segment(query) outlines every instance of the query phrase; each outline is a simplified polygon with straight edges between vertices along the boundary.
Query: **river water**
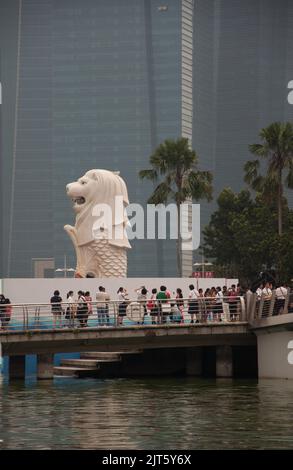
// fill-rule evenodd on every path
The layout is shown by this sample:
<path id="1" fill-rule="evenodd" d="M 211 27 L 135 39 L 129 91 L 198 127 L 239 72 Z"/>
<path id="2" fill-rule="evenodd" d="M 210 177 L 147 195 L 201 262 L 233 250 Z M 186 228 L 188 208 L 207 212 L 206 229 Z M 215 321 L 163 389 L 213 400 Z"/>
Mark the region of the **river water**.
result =
<path id="1" fill-rule="evenodd" d="M 56 378 L 51 382 L 38 382 L 28 378 L 25 383 L 21 382 L 9 383 L 3 382 L 0 386 L 0 436 L 2 449 L 138 449 L 142 450 L 203 449 L 276 449 L 293 448 L 293 381 L 268 380 L 256 381 L 239 380 L 174 378 L 166 379 L 146 379 L 84 380 Z"/>

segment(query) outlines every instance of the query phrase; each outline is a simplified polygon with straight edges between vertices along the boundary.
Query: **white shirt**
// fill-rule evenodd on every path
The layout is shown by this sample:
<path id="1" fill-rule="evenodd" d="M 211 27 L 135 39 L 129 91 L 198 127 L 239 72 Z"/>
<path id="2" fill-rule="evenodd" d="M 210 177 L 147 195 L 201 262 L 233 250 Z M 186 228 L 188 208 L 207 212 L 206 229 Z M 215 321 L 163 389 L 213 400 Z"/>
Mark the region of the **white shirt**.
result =
<path id="1" fill-rule="evenodd" d="M 270 288 L 266 288 L 266 287 L 262 290 L 262 294 L 264 297 L 268 297 L 267 298 L 272 296 L 272 292 Z"/>
<path id="2" fill-rule="evenodd" d="M 118 296 L 118 300 L 123 302 L 125 301 L 127 297 L 127 293 L 123 292 L 119 292 Z"/>
<path id="3" fill-rule="evenodd" d="M 286 295 L 287 297 L 287 292 L 288 292 L 286 288 L 284 287 L 278 287 L 275 292 L 277 298 L 280 299 L 285 299 Z"/>
<path id="4" fill-rule="evenodd" d="M 223 299 L 223 293 L 222 291 L 218 291 L 216 295 L 216 300 L 217 298 L 216 302 L 218 303 L 221 303 Z"/>
<path id="5" fill-rule="evenodd" d="M 199 296 L 199 292 L 196 290 L 194 289 L 190 291 L 189 295 L 189 299 L 197 299 Z"/>
<path id="6" fill-rule="evenodd" d="M 262 293 L 262 289 L 259 287 L 256 291 L 256 293 L 259 299 L 260 297 L 261 299 Z"/>

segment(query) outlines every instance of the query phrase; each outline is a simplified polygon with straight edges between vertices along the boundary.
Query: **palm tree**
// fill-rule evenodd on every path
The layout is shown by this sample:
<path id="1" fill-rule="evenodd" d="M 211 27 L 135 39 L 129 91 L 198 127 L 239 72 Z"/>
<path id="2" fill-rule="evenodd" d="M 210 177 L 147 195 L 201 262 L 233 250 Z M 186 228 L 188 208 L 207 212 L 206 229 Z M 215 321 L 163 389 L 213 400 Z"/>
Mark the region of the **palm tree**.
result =
<path id="1" fill-rule="evenodd" d="M 157 205 L 158 204 L 166 203 L 170 200 L 174 200 L 177 206 L 178 222 L 177 255 L 178 272 L 180 276 L 182 271 L 181 258 L 180 210 L 181 206 L 187 199 L 199 200 L 204 198 L 210 201 L 212 197 L 212 174 L 208 171 L 200 171 L 197 169 L 198 163 L 198 158 L 194 150 L 190 149 L 188 138 L 179 138 L 176 140 L 165 140 L 162 144 L 161 143 L 150 157 L 151 169 L 141 170 L 138 175 L 142 179 L 147 179 L 156 182 L 163 177 L 163 181 L 159 182 L 153 193 L 148 200 L 148 203 Z"/>
<path id="2" fill-rule="evenodd" d="M 289 188 L 293 189 L 293 127 L 292 123 L 288 122 L 283 123 L 279 122 L 274 122 L 267 127 L 262 129 L 259 134 L 262 144 L 253 144 L 249 146 L 250 152 L 258 157 L 259 160 L 249 161 L 244 165 L 245 177 L 245 181 L 255 190 L 262 193 L 265 196 L 273 198 L 277 200 L 278 219 L 278 234 L 282 235 L 282 225 L 283 197 L 284 185 Z M 260 159 L 267 159 L 267 172 L 265 176 L 261 175 L 260 170 Z"/>

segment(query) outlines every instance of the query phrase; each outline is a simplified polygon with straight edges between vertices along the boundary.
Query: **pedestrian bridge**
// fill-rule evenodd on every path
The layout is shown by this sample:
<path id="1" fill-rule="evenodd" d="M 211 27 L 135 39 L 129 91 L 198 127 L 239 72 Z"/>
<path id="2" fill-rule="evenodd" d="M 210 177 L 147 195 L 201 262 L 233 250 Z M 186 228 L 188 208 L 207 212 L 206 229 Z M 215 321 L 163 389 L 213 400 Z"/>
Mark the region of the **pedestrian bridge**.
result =
<path id="1" fill-rule="evenodd" d="M 2 346 L 2 354 L 10 356 L 22 354 L 33 354 L 67 352 L 96 351 L 116 351 L 137 349 L 187 347 L 221 345 L 219 344 L 236 345 L 255 344 L 255 337 L 250 331 L 247 322 L 236 321 L 228 323 L 221 322 L 205 324 L 201 323 L 190 324 L 140 325 L 135 325 L 119 327 L 91 327 L 79 329 L 72 329 L 68 328 L 19 331 L 1 332 L 0 339 Z"/>
<path id="2" fill-rule="evenodd" d="M 160 351 L 159 355 L 152 356 L 150 367 L 159 364 L 165 351 L 169 359 L 161 365 L 161 371 L 167 370 L 173 353 L 176 362 L 180 350 L 185 352 L 182 359 L 187 361 L 186 370 L 197 376 L 202 369 L 204 351 L 214 350 L 216 375 L 220 377 L 232 377 L 235 363 L 234 353 L 241 348 L 241 357 L 247 362 L 254 361 L 252 350 L 257 348 L 259 377 L 270 377 L 293 378 L 293 337 L 292 292 L 288 291 L 286 299 L 280 304 L 274 293 L 271 299 L 258 299 L 255 294 L 250 294 L 246 298 L 224 299 L 220 302 L 206 298 L 199 301 L 191 312 L 188 299 L 183 299 L 179 313 L 171 309 L 176 303 L 176 299 L 169 301 L 169 306 L 159 306 L 155 314 L 147 309 L 145 302 L 129 301 L 122 317 L 118 302 L 108 302 L 107 308 L 103 310 L 101 317 L 97 313 L 97 305 L 92 301 L 91 310 L 84 314 L 77 310 L 77 306 L 68 305 L 63 303 L 57 315 L 49 304 L 26 304 L 9 306 L 10 318 L 2 308 L 0 312 L 2 327 L 0 334 L 2 356 L 9 356 L 9 369 L 11 378 L 24 376 L 24 360 L 26 355 L 37 354 L 39 378 L 53 378 L 54 354 L 59 353 L 105 354 L 119 352 L 127 355 L 135 351 L 140 351 L 140 367 L 143 372 L 147 360 L 146 351 Z M 89 359 L 85 357 L 84 364 Z"/>
<path id="3" fill-rule="evenodd" d="M 192 357 L 196 364 L 195 356 L 201 355 L 202 348 L 208 347 L 217 350 L 218 375 L 229 377 L 232 373 L 232 347 L 255 346 L 255 335 L 249 331 L 244 301 L 239 299 L 233 299 L 231 306 L 227 302 L 216 303 L 214 299 L 205 299 L 190 310 L 190 306 L 187 299 L 183 299 L 180 311 L 173 309 L 175 300 L 152 312 L 146 311 L 145 302 L 129 302 L 122 318 L 118 302 L 109 302 L 102 316 L 97 315 L 97 304 L 91 303 L 92 312 L 87 312 L 82 319 L 80 313 L 72 306 L 62 303 L 62 310 L 56 314 L 48 304 L 37 305 L 33 304 L 15 305 L 11 307 L 11 318 L 5 317 L 0 335 L 3 356 L 9 356 L 10 377 L 24 376 L 24 359 L 26 355 L 35 354 L 38 359 L 38 378 L 52 377 L 54 353 L 124 352 L 129 353 L 135 350 L 144 351 L 151 350 L 170 351 L 189 350 L 188 357 Z M 142 358 L 141 367 L 146 363 L 141 353 Z"/>

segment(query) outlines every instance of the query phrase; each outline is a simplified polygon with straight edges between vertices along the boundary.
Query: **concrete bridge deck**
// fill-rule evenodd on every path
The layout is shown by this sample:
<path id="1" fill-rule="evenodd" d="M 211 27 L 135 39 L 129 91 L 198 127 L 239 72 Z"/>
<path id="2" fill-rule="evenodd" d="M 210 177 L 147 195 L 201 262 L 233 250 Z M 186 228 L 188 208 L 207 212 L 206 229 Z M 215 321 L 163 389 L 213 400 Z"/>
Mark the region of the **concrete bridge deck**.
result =
<path id="1" fill-rule="evenodd" d="M 0 341 L 2 345 L 2 354 L 10 356 L 32 354 L 92 351 L 115 351 L 139 349 L 191 347 L 204 346 L 231 345 L 251 345 L 256 343 L 255 335 L 250 330 L 247 322 L 238 322 L 222 323 L 213 323 L 150 325 L 141 325 L 117 327 L 88 328 L 74 329 L 65 328 L 52 330 L 4 331 L 0 332 Z"/>
<path id="2" fill-rule="evenodd" d="M 257 337 L 251 328 L 248 319 L 246 303 L 240 298 L 230 306 L 228 301 L 218 305 L 211 303 L 211 298 L 200 304 L 193 321 L 186 300 L 179 324 L 170 313 L 157 315 L 154 323 L 151 315 L 146 315 L 142 304 L 137 309 L 137 303 L 130 303 L 131 309 L 120 326 L 118 302 L 110 302 L 108 313 L 102 318 L 95 314 L 89 316 L 84 323 L 75 313 L 69 320 L 64 316 L 54 317 L 49 304 L 22 304 L 13 306 L 13 316 L 0 332 L 0 343 L 3 356 L 9 356 L 9 378 L 23 378 L 25 374 L 25 356 L 30 355 L 37 355 L 37 375 L 39 379 L 52 378 L 55 371 L 66 373 L 66 368 L 75 369 L 87 374 L 82 359 L 84 353 L 121 352 L 126 359 L 118 363 L 101 367 L 101 360 L 97 368 L 100 374 L 113 374 L 117 376 L 131 374 L 138 375 L 143 373 L 154 374 L 178 373 L 185 370 L 187 375 L 200 375 L 208 364 L 212 364 L 215 375 L 219 377 L 232 377 L 236 368 L 256 368 L 256 347 Z M 66 361 L 54 371 L 54 357 L 55 353 L 79 353 L 82 357 L 69 364 Z M 141 351 L 131 359 L 126 356 L 133 350 Z M 64 304 L 63 311 L 68 308 Z"/>

